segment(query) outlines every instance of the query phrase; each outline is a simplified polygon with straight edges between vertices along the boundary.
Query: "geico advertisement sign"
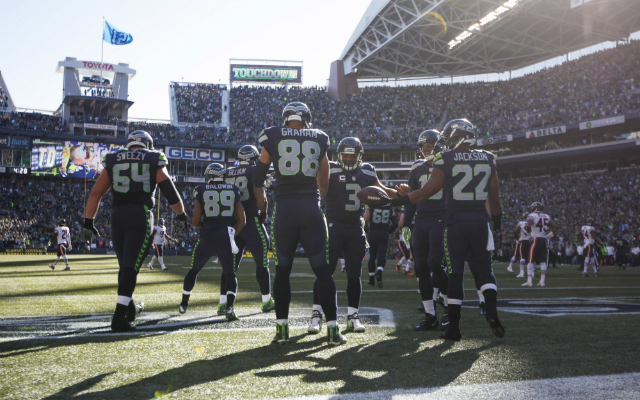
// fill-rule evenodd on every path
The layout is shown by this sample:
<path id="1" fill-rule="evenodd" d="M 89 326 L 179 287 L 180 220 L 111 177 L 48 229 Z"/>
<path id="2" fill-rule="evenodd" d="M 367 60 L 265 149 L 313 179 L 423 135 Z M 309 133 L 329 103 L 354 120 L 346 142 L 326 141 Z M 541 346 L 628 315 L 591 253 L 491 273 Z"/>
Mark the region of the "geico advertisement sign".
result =
<path id="1" fill-rule="evenodd" d="M 224 161 L 225 154 L 224 150 L 207 149 L 185 148 L 181 147 L 165 146 L 165 153 L 169 159 L 173 159 L 194 160 L 198 161 L 219 162 Z"/>

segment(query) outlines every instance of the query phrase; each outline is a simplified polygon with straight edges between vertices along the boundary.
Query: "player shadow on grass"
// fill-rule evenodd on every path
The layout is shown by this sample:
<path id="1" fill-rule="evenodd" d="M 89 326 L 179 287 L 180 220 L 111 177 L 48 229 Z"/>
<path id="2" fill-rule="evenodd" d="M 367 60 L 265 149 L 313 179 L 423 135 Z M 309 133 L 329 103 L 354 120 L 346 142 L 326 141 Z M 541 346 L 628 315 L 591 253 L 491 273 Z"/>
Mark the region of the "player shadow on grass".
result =
<path id="1" fill-rule="evenodd" d="M 372 345 L 363 344 L 342 346 L 337 348 L 327 347 L 325 336 L 318 336 L 316 340 L 302 341 L 285 346 L 271 344 L 210 359 L 198 360 L 122 386 L 101 391 L 76 395 L 73 399 L 113 398 L 148 399 L 158 390 L 172 392 L 207 383 L 213 383 L 242 373 L 281 366 L 279 370 L 254 373 L 256 377 L 269 379 L 278 377 L 302 375 L 305 382 L 312 384 L 319 384 L 341 381 L 346 382 L 337 393 L 362 392 L 406 388 L 438 387 L 448 384 L 470 369 L 484 351 L 500 345 L 495 342 L 471 348 L 462 341 L 458 347 L 454 343 L 438 339 L 436 334 L 415 340 L 399 337 L 395 334 Z M 98 383 L 105 375 L 98 375 L 68 387 L 47 398 L 67 398 L 88 388 L 92 382 Z M 287 369 L 287 364 L 296 365 L 301 362 L 315 362 L 314 368 L 306 369 Z M 308 335 L 298 335 L 291 340 L 302 339 Z M 279 394 L 262 392 L 263 396 Z M 312 394 L 303 392 L 296 395 Z M 271 386 L 265 382 L 266 388 Z"/>

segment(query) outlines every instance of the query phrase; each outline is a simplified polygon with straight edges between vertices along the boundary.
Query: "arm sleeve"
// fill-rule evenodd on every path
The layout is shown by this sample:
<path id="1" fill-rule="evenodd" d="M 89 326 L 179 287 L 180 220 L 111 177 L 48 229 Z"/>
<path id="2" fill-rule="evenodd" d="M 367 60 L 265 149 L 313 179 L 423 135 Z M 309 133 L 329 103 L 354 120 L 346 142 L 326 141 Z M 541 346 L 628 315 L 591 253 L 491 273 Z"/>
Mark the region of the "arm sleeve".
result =
<path id="1" fill-rule="evenodd" d="M 252 181 L 254 188 L 263 188 L 266 177 L 269 170 L 269 165 L 265 164 L 258 160 L 256 164 L 256 167 L 252 176 Z"/>

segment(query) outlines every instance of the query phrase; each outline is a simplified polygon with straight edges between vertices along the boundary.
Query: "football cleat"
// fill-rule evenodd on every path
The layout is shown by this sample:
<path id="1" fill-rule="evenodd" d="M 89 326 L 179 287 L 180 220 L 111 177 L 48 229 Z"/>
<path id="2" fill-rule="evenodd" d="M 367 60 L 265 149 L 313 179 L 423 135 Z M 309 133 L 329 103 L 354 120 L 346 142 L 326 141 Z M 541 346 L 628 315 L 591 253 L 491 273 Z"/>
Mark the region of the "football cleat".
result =
<path id="1" fill-rule="evenodd" d="M 272 340 L 272 343 L 277 343 L 282 345 L 287 344 L 288 344 L 290 339 L 289 332 L 289 328 L 288 323 L 278 324 L 276 321 L 276 334 Z"/>
<path id="2" fill-rule="evenodd" d="M 438 296 L 434 302 L 434 305 L 439 305 L 443 307 L 445 307 L 444 299 L 442 297 Z"/>
<path id="3" fill-rule="evenodd" d="M 425 318 L 421 321 L 419 325 L 416 326 L 412 329 L 415 331 L 422 331 L 437 330 L 439 327 L 439 323 L 437 317 L 429 314 L 426 314 Z"/>
<path id="4" fill-rule="evenodd" d="M 583 272 L 582 277 L 590 277 L 590 275 L 586 273 L 584 273 Z"/>
<path id="5" fill-rule="evenodd" d="M 147 265 L 149 270 L 154 270 L 153 265 L 150 263 Z"/>
<path id="6" fill-rule="evenodd" d="M 545 287 L 545 283 L 544 282 L 540 282 L 535 286 L 541 287 Z"/>
<path id="7" fill-rule="evenodd" d="M 375 286 L 376 282 L 375 284 L 375 275 L 371 275 L 370 277 L 369 275 L 369 285 L 371 286 Z"/>
<path id="8" fill-rule="evenodd" d="M 440 322 L 440 330 L 445 330 L 448 328 L 450 321 L 449 316 L 448 307 L 444 307 L 444 312 Z"/>
<path id="9" fill-rule="evenodd" d="M 480 315 L 485 315 L 487 313 L 486 310 L 486 304 L 484 302 L 480 302 L 479 305 Z"/>
<path id="10" fill-rule="evenodd" d="M 182 314 L 186 313 L 187 309 L 187 307 L 189 306 L 180 304 L 179 306 L 179 310 L 178 311 Z"/>
<path id="11" fill-rule="evenodd" d="M 375 278 L 377 283 L 378 288 L 383 288 L 382 274 L 382 270 L 377 270 L 375 274 Z"/>
<path id="12" fill-rule="evenodd" d="M 308 328 L 307 332 L 310 334 L 316 334 L 320 333 L 322 326 L 323 321 L 322 318 L 322 314 L 321 312 L 317 310 L 313 310 L 312 312 L 311 323 Z"/>
<path id="13" fill-rule="evenodd" d="M 129 322 L 125 316 L 118 317 L 114 316 L 111 323 L 111 330 L 114 332 L 128 332 L 136 330 L 136 325 Z"/>
<path id="14" fill-rule="evenodd" d="M 454 327 L 450 325 L 449 325 L 446 331 L 441 336 L 441 338 L 451 340 L 457 341 L 461 340 L 461 333 L 459 327 Z"/>
<path id="15" fill-rule="evenodd" d="M 270 297 L 269 301 L 265 302 L 262 303 L 261 311 L 264 313 L 269 312 L 275 309 L 275 303 L 272 297 L 271 299 Z"/>
<path id="16" fill-rule="evenodd" d="M 397 272 L 399 273 L 403 272 L 403 267 L 399 264 L 397 264 L 396 267 L 395 266 Z"/>
<path id="17" fill-rule="evenodd" d="M 417 307 L 417 310 L 420 312 L 424 313 L 425 311 L 424 305 L 421 305 Z"/>
<path id="18" fill-rule="evenodd" d="M 328 344 L 331 345 L 339 345 L 344 344 L 348 341 L 347 340 L 340 332 L 338 325 L 333 326 L 327 326 L 328 338 Z"/>
<path id="19" fill-rule="evenodd" d="M 62 270 L 64 271 L 70 271 L 71 270 L 69 266 L 67 266 L 67 267 Z"/>
<path id="20" fill-rule="evenodd" d="M 220 303 L 218 307 L 217 314 L 218 315 L 225 315 L 227 307 L 227 303 L 226 302 L 224 303 Z"/>
<path id="21" fill-rule="evenodd" d="M 163 271 L 168 270 L 168 267 L 164 266 L 166 265 L 161 265 L 161 270 Z"/>
<path id="22" fill-rule="evenodd" d="M 134 322 L 137 316 L 141 314 L 141 313 L 144 309 L 144 302 L 139 302 L 134 304 L 132 300 L 127 307 L 126 318 L 128 322 Z"/>
<path id="23" fill-rule="evenodd" d="M 520 286 L 527 287 L 531 287 L 533 286 L 532 282 L 528 282 L 530 281 L 526 282 Z"/>
<path id="24" fill-rule="evenodd" d="M 508 266 L 507 271 L 510 272 L 514 272 L 512 266 Z"/>
<path id="25" fill-rule="evenodd" d="M 494 335 L 499 338 L 503 338 L 505 335 L 505 330 L 503 326 L 501 324 L 497 316 L 497 315 L 493 317 L 486 316 L 488 317 L 486 319 L 490 326 Z"/>
<path id="26" fill-rule="evenodd" d="M 520 274 L 515 277 L 517 278 L 523 278 L 526 276 L 524 274 Z"/>
<path id="27" fill-rule="evenodd" d="M 228 321 L 234 321 L 239 320 L 234 311 L 233 307 L 227 307 L 225 311 L 225 316 Z"/>
<path id="28" fill-rule="evenodd" d="M 53 271 L 55 269 L 55 265 L 51 264 L 49 264 L 49 269 L 50 267 Z"/>
<path id="29" fill-rule="evenodd" d="M 365 327 L 359 320 L 358 313 L 353 313 L 355 314 L 349 315 L 347 317 L 347 326 L 346 330 L 348 331 L 357 332 L 365 332 Z"/>
<path id="30" fill-rule="evenodd" d="M 403 273 L 404 275 L 409 276 L 413 276 L 413 274 L 411 270 L 410 269 L 408 270 L 404 270 Z"/>

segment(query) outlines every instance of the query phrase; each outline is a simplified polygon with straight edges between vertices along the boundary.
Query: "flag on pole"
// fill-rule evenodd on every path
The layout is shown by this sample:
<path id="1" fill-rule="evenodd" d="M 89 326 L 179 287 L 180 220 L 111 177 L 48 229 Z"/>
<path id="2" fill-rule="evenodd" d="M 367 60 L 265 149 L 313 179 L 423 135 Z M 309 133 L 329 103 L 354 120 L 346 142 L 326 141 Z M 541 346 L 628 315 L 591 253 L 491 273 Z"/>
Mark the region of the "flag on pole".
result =
<path id="1" fill-rule="evenodd" d="M 131 43 L 133 39 L 131 34 L 120 31 L 112 25 L 105 21 L 103 37 L 103 40 L 110 44 L 117 45 L 125 45 Z"/>

